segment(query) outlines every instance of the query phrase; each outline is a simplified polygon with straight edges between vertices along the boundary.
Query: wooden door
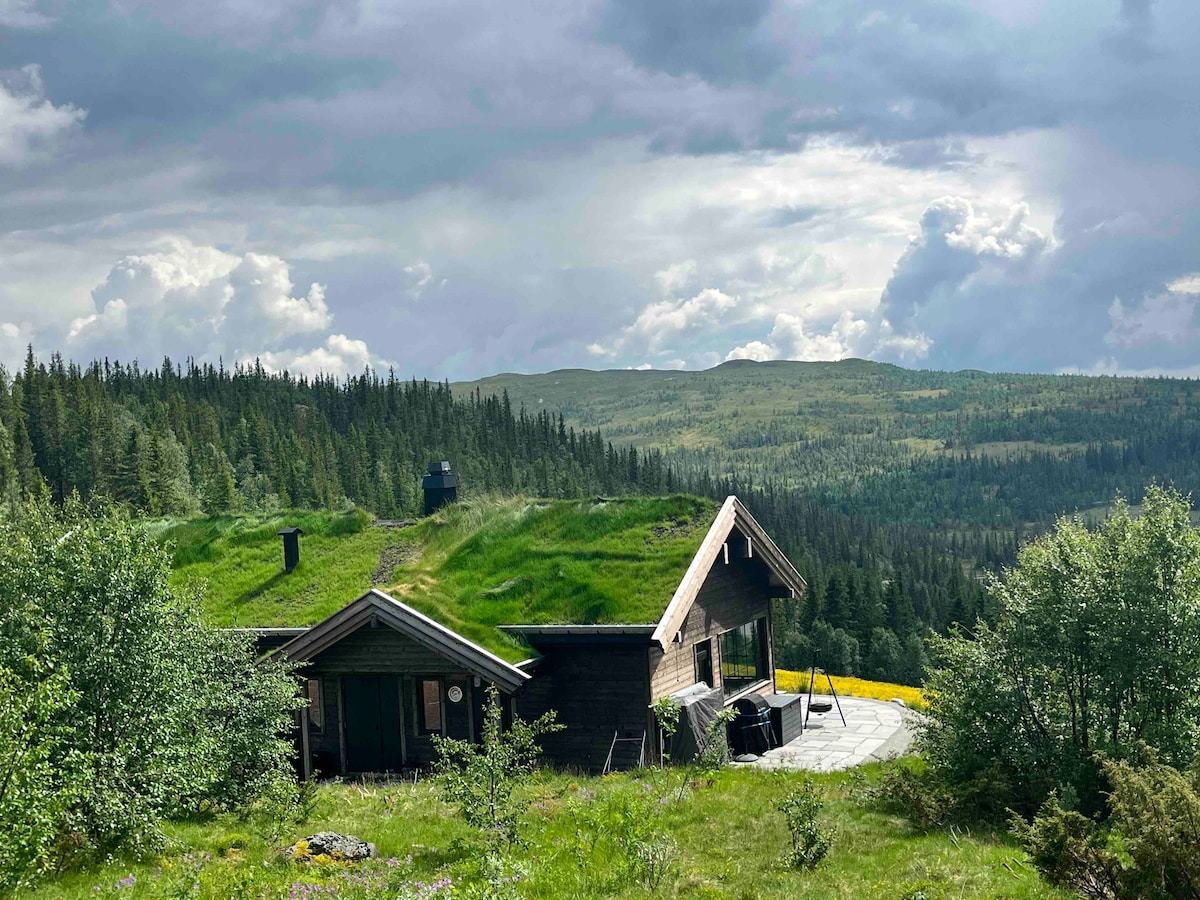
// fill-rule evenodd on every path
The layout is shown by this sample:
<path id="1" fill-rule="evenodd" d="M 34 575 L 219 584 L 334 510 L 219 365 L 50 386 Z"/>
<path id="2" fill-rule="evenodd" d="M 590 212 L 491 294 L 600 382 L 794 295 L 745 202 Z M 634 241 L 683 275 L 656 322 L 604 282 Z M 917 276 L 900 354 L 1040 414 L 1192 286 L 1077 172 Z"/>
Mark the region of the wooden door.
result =
<path id="1" fill-rule="evenodd" d="M 355 773 L 397 771 L 402 767 L 401 719 L 399 681 L 396 676 L 378 675 L 356 675 L 342 677 L 345 716 L 346 770 Z"/>

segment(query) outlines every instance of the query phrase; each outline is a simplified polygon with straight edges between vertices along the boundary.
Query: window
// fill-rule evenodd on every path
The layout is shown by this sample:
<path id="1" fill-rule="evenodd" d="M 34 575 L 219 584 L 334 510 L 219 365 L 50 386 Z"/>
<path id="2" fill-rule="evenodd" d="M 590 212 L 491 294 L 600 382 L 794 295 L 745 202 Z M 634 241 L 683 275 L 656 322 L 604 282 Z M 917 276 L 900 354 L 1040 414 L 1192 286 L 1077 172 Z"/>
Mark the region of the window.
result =
<path id="1" fill-rule="evenodd" d="M 720 638 L 721 668 L 724 691 L 726 695 L 735 693 L 767 678 L 767 657 L 766 618 L 760 618 L 724 633 Z"/>
<path id="2" fill-rule="evenodd" d="M 322 682 L 318 679 L 307 679 L 308 719 L 310 728 L 321 731 L 324 723 L 322 697 Z"/>
<path id="3" fill-rule="evenodd" d="M 695 658 L 695 683 L 703 682 L 710 687 L 714 686 L 712 658 L 712 644 L 710 639 L 696 644 L 694 648 Z"/>
<path id="4" fill-rule="evenodd" d="M 443 729 L 442 692 L 442 687 L 440 679 L 424 679 L 419 682 L 419 693 L 421 720 L 421 730 L 426 733 L 440 733 Z"/>

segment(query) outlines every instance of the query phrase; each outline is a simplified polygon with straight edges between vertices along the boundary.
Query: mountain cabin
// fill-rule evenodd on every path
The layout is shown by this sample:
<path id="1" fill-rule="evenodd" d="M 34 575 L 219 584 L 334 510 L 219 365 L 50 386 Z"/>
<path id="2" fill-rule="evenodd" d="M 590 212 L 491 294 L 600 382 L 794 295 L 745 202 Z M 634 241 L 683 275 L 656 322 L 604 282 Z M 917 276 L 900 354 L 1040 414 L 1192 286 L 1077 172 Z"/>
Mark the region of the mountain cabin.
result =
<path id="1" fill-rule="evenodd" d="M 736 496 L 720 505 L 692 497 L 580 501 L 509 501 L 481 515 L 452 505 L 414 527 L 413 562 L 397 568 L 393 583 L 371 590 L 311 627 L 255 629 L 260 649 L 297 663 L 307 685 L 309 707 L 299 722 L 298 739 L 303 776 L 395 772 L 426 766 L 434 760 L 433 734 L 478 740 L 487 684 L 498 688 L 506 716 L 534 717 L 553 708 L 565 729 L 541 739 L 547 757 L 555 764 L 591 771 L 635 765 L 662 753 L 651 707 L 662 696 L 706 690 L 726 707 L 749 695 L 774 695 L 771 598 L 800 595 L 806 582 Z"/>

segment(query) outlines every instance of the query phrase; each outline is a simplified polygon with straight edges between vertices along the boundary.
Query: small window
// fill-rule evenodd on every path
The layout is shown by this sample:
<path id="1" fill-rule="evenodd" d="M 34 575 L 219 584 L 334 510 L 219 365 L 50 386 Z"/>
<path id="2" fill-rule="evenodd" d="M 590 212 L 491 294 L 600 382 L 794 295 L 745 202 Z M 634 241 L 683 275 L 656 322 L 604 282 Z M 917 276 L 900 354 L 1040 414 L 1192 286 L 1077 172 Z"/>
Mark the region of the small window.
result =
<path id="1" fill-rule="evenodd" d="M 706 683 L 710 687 L 714 687 L 712 656 L 712 647 L 711 640 L 706 640 L 696 644 L 694 649 L 695 655 L 695 683 Z"/>
<path id="2" fill-rule="evenodd" d="M 419 682 L 421 719 L 421 730 L 426 733 L 440 733 L 443 729 L 442 690 L 441 680 L 437 679 L 424 679 Z"/>
<path id="3" fill-rule="evenodd" d="M 322 683 L 320 679 L 307 679 L 308 719 L 310 728 L 320 731 L 323 730 L 324 723 L 322 697 Z"/>

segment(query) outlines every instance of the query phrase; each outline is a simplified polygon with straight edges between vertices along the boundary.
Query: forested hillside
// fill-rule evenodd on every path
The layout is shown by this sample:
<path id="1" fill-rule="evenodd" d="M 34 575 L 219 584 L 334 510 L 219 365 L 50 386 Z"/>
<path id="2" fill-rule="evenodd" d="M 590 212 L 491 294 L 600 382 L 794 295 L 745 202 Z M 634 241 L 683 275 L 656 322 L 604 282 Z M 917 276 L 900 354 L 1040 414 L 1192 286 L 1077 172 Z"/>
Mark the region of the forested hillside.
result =
<path id="1" fill-rule="evenodd" d="M 858 359 L 825 363 L 736 361 L 702 372 L 568 370 L 533 376 L 501 375 L 454 388 L 462 391 L 507 392 L 514 404 L 563 413 L 568 424 L 602 430 L 607 438 L 663 451 L 677 473 L 722 473 L 807 491 L 828 505 L 882 523 L 904 522 L 956 530 L 1014 530 L 1071 511 L 1109 503 L 1118 490 L 1136 502 L 1148 480 L 1171 481 L 1188 490 L 1200 486 L 1200 382 L 1190 380 L 918 371 Z"/>
<path id="2" fill-rule="evenodd" d="M 157 370 L 95 362 L 83 369 L 54 356 L 46 366 L 29 355 L 21 373 L 0 382 L 0 497 L 47 490 L 56 501 L 77 490 L 84 499 L 103 495 L 152 516 L 297 508 L 331 508 L 349 500 L 381 516 L 408 516 L 420 511 L 420 477 L 431 459 L 450 459 L 470 491 L 523 491 L 542 496 L 573 496 L 587 492 L 639 492 L 643 486 L 656 491 L 666 480 L 659 452 L 612 448 L 596 431 L 575 431 L 547 412 L 514 411 L 506 398 L 476 394 L 455 401 L 447 386 L 367 374 L 345 379 L 299 379 L 251 368 L 178 367 L 167 361 Z"/>

